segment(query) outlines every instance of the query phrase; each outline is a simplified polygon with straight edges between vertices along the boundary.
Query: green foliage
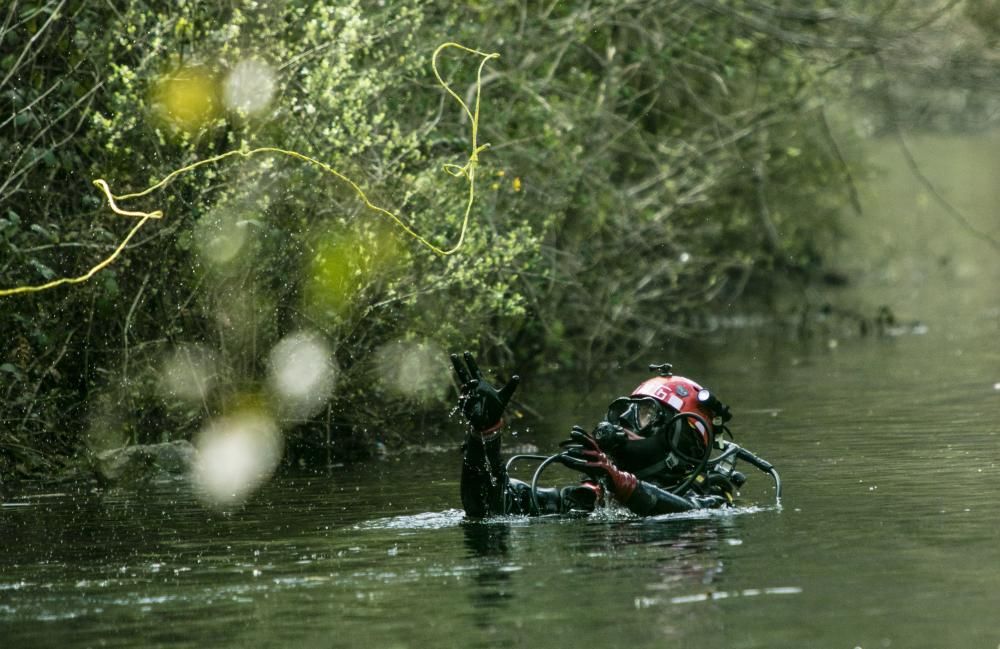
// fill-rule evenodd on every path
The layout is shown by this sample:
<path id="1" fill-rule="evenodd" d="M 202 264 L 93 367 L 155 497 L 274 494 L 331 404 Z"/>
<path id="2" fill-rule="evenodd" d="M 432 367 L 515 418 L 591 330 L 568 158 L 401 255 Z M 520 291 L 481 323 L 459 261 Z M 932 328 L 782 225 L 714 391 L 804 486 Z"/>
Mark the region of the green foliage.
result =
<path id="1" fill-rule="evenodd" d="M 842 200 L 842 172 L 819 125 L 822 61 L 803 57 L 800 46 L 760 32 L 730 5 L 698 10 L 687 3 L 638 2 L 593 4 L 587 9 L 555 8 L 549 15 L 522 15 L 515 2 L 481 4 L 456 25 L 488 24 L 492 33 L 504 34 L 506 55 L 490 87 L 486 138 L 524 143 L 495 153 L 504 166 L 525 180 L 527 193 L 517 205 L 517 216 L 529 223 L 544 224 L 548 282 L 522 282 L 522 293 L 534 296 L 536 341 L 572 363 L 597 364 L 612 355 L 642 354 L 690 331 L 689 315 L 707 313 L 736 299 L 753 278 L 816 264 L 835 227 L 835 213 Z M 463 38 L 474 38 L 478 30 L 469 27 Z"/>
<path id="2" fill-rule="evenodd" d="M 486 364 L 529 366 L 544 357 L 584 366 L 613 354 L 637 353 L 692 330 L 689 320 L 735 300 L 753 278 L 818 264 L 842 200 L 842 173 L 816 117 L 824 91 L 823 61 L 803 56 L 801 40 L 764 31 L 743 3 L 623 2 L 553 3 L 551 8 L 510 1 L 453 4 L 406 0 L 389 3 L 231 0 L 220 2 L 77 1 L 53 18 L 57 2 L 19 5 L 14 27 L 1 29 L 3 69 L 14 71 L 1 89 L 0 281 L 4 287 L 82 273 L 109 252 L 131 224 L 104 208 L 88 181 L 106 177 L 116 193 L 142 190 L 183 165 L 240 147 L 274 146 L 316 157 L 360 183 L 376 203 L 400 214 L 425 238 L 444 243 L 457 239 L 468 186 L 441 170 L 469 156 L 470 123 L 430 76 L 430 54 L 444 40 L 502 54 L 486 68 L 480 140 L 494 145 L 481 156 L 473 225 L 459 255 L 438 258 L 362 205 L 350 187 L 292 159 L 235 158 L 182 176 L 157 193 L 128 203 L 131 209 L 164 209 L 165 220 L 149 225 L 121 259 L 84 286 L 4 300 L 0 453 L 31 470 L 86 447 L 187 436 L 208 418 L 248 402 L 267 403 L 268 350 L 293 331 L 316 331 L 330 345 L 339 376 L 328 410 L 294 421 L 296 441 L 314 445 L 331 426 L 344 438 L 390 437 L 415 424 L 418 409 L 443 412 L 447 386 L 417 402 L 386 387 L 379 352 L 401 341 L 439 350 L 480 349 Z M 182 402 L 163 389 L 165 360 L 194 348 L 210 368 L 211 385 L 196 402 Z M 477 61 L 449 54 L 441 71 L 461 95 L 472 93 Z M 258 74 L 256 89 L 240 95 L 240 74 Z"/>

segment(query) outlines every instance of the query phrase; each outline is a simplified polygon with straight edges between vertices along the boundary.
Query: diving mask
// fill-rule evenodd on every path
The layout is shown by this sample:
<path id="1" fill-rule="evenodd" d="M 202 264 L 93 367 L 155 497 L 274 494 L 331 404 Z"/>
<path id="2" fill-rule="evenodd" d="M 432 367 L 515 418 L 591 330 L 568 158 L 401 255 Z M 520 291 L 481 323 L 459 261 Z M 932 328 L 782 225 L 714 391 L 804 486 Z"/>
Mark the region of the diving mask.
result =
<path id="1" fill-rule="evenodd" d="M 668 414 L 667 410 L 663 404 L 650 397 L 621 397 L 611 402 L 605 419 L 612 424 L 619 425 L 640 436 L 647 437 L 654 432 L 654 424 L 664 419 L 664 415 Z"/>

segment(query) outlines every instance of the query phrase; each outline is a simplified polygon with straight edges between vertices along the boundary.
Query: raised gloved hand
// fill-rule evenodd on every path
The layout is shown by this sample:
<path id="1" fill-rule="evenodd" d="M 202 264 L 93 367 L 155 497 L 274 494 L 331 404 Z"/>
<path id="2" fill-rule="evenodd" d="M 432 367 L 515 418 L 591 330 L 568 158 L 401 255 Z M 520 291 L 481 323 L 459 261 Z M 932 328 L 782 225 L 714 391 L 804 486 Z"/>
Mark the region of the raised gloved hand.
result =
<path id="1" fill-rule="evenodd" d="M 595 479 L 606 478 L 614 495 L 620 502 L 625 503 L 631 496 L 637 486 L 637 478 L 630 473 L 618 469 L 601 449 L 597 441 L 578 426 L 574 426 L 570 434 L 571 439 L 560 444 L 565 448 L 560 457 L 560 461 L 569 468 L 580 471 Z"/>
<path id="2" fill-rule="evenodd" d="M 464 352 L 464 364 L 455 353 L 450 356 L 461 388 L 459 404 L 463 414 L 474 430 L 480 433 L 489 433 L 498 429 L 505 409 L 519 383 L 519 377 L 515 374 L 499 391 L 485 380 L 471 352 Z"/>

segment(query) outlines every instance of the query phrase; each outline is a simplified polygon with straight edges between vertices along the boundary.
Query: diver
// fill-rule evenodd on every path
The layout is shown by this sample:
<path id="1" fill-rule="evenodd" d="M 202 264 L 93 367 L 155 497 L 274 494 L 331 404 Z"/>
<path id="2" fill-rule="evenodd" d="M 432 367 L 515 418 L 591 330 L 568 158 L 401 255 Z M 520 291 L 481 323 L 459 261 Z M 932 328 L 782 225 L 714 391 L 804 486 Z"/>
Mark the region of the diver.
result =
<path id="1" fill-rule="evenodd" d="M 747 477 L 735 468 L 736 459 L 743 459 L 772 476 L 780 500 L 780 478 L 772 465 L 723 437 L 732 437 L 726 425 L 732 413 L 715 395 L 688 378 L 673 375 L 670 364 L 649 365 L 655 375 L 639 385 L 630 395 L 613 400 L 604 419 L 590 432 L 574 425 L 560 452 L 550 456 L 516 455 L 504 462 L 501 456 L 502 416 L 520 380 L 516 374 L 499 390 L 484 378 L 472 354 L 466 351 L 461 359 L 453 353 L 451 359 L 460 386 L 459 407 L 469 426 L 464 444 L 460 496 L 467 516 L 477 518 L 509 514 L 560 514 L 589 512 L 611 500 L 642 516 L 730 506 Z M 538 477 L 546 466 L 557 462 L 582 473 L 581 483 L 560 488 L 538 488 Z M 507 472 L 513 461 L 527 458 L 541 461 L 530 484 L 510 477 Z"/>

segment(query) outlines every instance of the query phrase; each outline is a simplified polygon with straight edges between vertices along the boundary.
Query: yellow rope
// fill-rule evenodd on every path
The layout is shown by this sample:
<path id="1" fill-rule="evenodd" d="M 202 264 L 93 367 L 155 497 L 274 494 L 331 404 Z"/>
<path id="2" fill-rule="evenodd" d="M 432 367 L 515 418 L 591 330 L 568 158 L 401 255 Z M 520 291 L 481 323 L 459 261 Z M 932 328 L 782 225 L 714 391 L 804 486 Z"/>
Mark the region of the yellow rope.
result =
<path id="1" fill-rule="evenodd" d="M 458 102 L 471 122 L 471 150 L 467 163 L 462 166 L 448 164 L 444 166 L 445 171 L 453 176 L 466 178 L 470 187 L 458 240 L 451 248 L 445 249 L 433 243 L 419 234 L 397 215 L 371 202 L 361 187 L 345 175 L 325 163 L 298 152 L 274 147 L 261 147 L 248 150 L 235 150 L 195 162 L 172 172 L 161 180 L 144 190 L 130 194 L 114 195 L 106 181 L 99 178 L 92 181 L 104 194 L 112 211 L 121 216 L 141 218 L 138 222 L 110 255 L 79 277 L 62 278 L 40 285 L 0 289 L 0 297 L 11 295 L 44 291 L 65 284 L 82 283 L 115 261 L 138 231 L 151 219 L 163 219 L 163 213 L 160 209 L 149 212 L 122 210 L 116 202 L 145 196 L 168 185 L 174 178 L 208 164 L 214 164 L 233 156 L 247 158 L 264 153 L 285 155 L 316 166 L 349 185 L 368 208 L 388 217 L 409 235 L 436 254 L 447 256 L 456 253 L 462 246 L 466 234 L 475 197 L 475 178 L 479 153 L 490 145 L 478 145 L 478 131 L 482 72 L 488 60 L 500 57 L 497 53 L 489 54 L 450 42 L 439 46 L 432 55 L 432 67 L 435 77 L 448 94 Z M 478 56 L 482 59 L 477 70 L 475 100 L 473 109 L 442 79 L 437 67 L 437 60 L 441 52 L 447 48 L 455 48 Z"/>
<path id="2" fill-rule="evenodd" d="M 57 279 L 41 285 L 23 286 L 7 289 L 0 289 L 0 297 L 17 294 L 39 292 L 54 288 L 66 284 L 75 284 L 85 282 L 109 265 L 114 262 L 137 232 L 152 218 L 160 218 L 152 215 L 146 215 L 131 229 L 127 235 L 110 255 L 93 267 L 85 274 L 77 277 Z"/>

